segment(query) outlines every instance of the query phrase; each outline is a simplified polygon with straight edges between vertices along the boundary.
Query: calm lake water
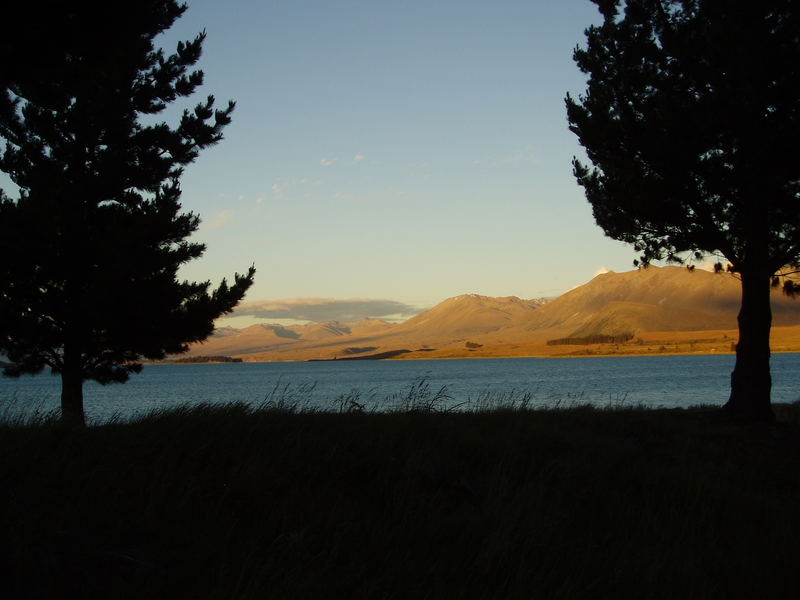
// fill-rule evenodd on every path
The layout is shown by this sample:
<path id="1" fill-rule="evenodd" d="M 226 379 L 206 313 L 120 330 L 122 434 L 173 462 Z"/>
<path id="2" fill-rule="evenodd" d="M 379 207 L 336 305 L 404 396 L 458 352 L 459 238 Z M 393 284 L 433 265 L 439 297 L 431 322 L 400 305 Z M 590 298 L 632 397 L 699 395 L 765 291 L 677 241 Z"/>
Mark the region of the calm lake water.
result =
<path id="1" fill-rule="evenodd" d="M 467 402 L 471 405 L 521 399 L 524 393 L 530 393 L 532 406 L 598 405 L 644 405 L 652 407 L 685 407 L 698 404 L 721 405 L 727 400 L 730 372 L 735 361 L 732 355 L 707 356 L 607 357 L 556 359 L 511 358 L 506 359 L 305 362 L 299 363 L 249 363 L 147 366 L 126 384 L 103 386 L 88 381 L 85 387 L 85 401 L 88 421 L 99 424 L 113 417 L 128 419 L 155 409 L 185 404 L 241 401 L 257 405 L 271 399 L 317 408 L 337 409 L 337 398 L 350 396 L 373 410 L 402 404 L 410 395 L 423 401 L 431 399 L 444 386 L 443 407 Z M 0 376 L 0 413 L 54 410 L 58 405 L 60 378 L 49 375 L 12 379 Z M 800 354 L 779 354 L 772 356 L 773 402 L 793 402 L 800 397 Z"/>

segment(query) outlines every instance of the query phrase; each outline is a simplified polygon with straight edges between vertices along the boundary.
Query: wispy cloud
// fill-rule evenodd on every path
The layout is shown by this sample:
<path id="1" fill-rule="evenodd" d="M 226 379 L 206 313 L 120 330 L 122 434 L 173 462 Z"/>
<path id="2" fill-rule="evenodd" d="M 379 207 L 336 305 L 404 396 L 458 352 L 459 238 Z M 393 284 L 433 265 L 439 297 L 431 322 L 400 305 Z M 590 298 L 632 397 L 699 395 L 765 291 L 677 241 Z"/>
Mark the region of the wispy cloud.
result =
<path id="1" fill-rule="evenodd" d="M 336 192 L 333 196 L 337 199 L 351 201 L 357 200 L 358 198 L 357 196 L 351 193 L 345 192 Z"/>
<path id="2" fill-rule="evenodd" d="M 406 318 L 418 313 L 420 309 L 398 301 L 379 299 L 345 299 L 341 300 L 325 298 L 293 298 L 288 299 L 253 301 L 243 303 L 237 307 L 231 317 L 249 316 L 264 319 L 290 319 L 315 322 L 336 321 L 355 321 L 366 318 Z"/>
<path id="3" fill-rule="evenodd" d="M 476 159 L 471 162 L 473 167 L 487 166 L 488 167 L 496 167 L 515 168 L 533 166 L 539 166 L 543 163 L 538 156 L 530 154 L 519 154 L 496 157 L 488 159 Z"/>
<path id="4" fill-rule="evenodd" d="M 333 158 L 322 158 L 320 161 L 320 165 L 324 167 L 328 167 L 331 166 L 336 163 L 337 159 Z"/>
<path id="5" fill-rule="evenodd" d="M 224 210 L 207 219 L 202 220 L 199 229 L 199 231 L 205 232 L 221 228 L 231 221 L 234 215 L 232 211 L 228 210 Z"/>
<path id="6" fill-rule="evenodd" d="M 281 179 L 271 185 L 272 198 L 276 200 L 281 200 L 287 197 L 299 198 L 301 197 L 308 198 L 309 194 L 302 189 L 308 190 L 312 186 L 320 186 L 325 184 L 326 180 L 315 180 L 308 177 L 290 178 Z M 262 201 L 267 199 L 267 193 L 261 193 Z"/>

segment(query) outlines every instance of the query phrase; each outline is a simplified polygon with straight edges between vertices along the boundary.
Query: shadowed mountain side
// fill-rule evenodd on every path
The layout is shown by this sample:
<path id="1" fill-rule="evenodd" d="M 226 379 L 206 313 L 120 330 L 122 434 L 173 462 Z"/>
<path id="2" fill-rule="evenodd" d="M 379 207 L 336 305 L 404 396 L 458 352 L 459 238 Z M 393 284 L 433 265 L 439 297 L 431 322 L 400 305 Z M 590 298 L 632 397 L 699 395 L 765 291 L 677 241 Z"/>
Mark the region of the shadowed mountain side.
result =
<path id="1" fill-rule="evenodd" d="M 347 325 L 335 322 L 311 323 L 301 326 L 291 326 L 286 327 L 297 334 L 298 339 L 304 340 L 319 340 L 349 335 L 353 332 Z"/>
<path id="2" fill-rule="evenodd" d="M 334 321 L 323 323 L 311 323 L 304 325 L 283 326 L 276 324 L 258 324 L 239 330 L 231 328 L 222 328 L 206 341 L 192 346 L 186 356 L 215 355 L 248 355 L 262 352 L 281 351 L 291 347 L 312 347 L 333 345 L 340 346 L 342 337 L 360 337 L 380 334 L 396 326 L 379 319 L 364 319 L 354 323 L 341 323 Z"/>
<path id="3" fill-rule="evenodd" d="M 571 332 L 570 336 L 578 338 L 600 335 L 615 335 L 627 333 L 633 334 L 644 331 L 687 331 L 731 328 L 731 316 L 727 314 L 715 314 L 687 309 L 632 302 L 615 301 L 606 305 L 593 315 L 579 327 Z"/>
<path id="4" fill-rule="evenodd" d="M 276 349 L 294 343 L 300 338 L 299 334 L 282 326 L 273 324 L 258 324 L 239 330 L 231 330 L 231 328 L 224 328 L 221 332 L 221 336 L 219 330 L 204 342 L 192 345 L 189 352 L 184 356 L 248 354 Z"/>
<path id="5" fill-rule="evenodd" d="M 352 324 L 332 323 L 314 323 L 299 326 L 257 325 L 241 330 L 241 338 L 226 331 L 224 337 L 214 338 L 191 348 L 189 356 L 226 354 L 244 356 L 249 360 L 301 360 L 359 354 L 358 350 L 382 352 L 405 348 L 421 348 L 462 343 L 468 337 L 497 331 L 517 322 L 525 322 L 546 300 L 524 300 L 514 297 L 493 298 L 474 294 L 468 294 L 446 300 L 433 308 L 402 323 L 396 325 L 377 319 L 365 319 Z M 275 336 L 282 330 L 288 330 L 300 336 L 290 344 Z M 242 346 L 238 353 L 235 348 L 241 340 Z"/>
<path id="6" fill-rule="evenodd" d="M 347 322 L 331 321 L 301 325 L 286 326 L 286 328 L 297 334 L 299 339 L 306 341 L 314 341 L 352 335 L 354 336 L 371 335 L 384 332 L 395 327 L 397 325 L 375 318 L 366 318 L 355 322 Z"/>
<path id="7" fill-rule="evenodd" d="M 227 355 L 255 361 L 324 359 L 358 356 L 379 356 L 401 349 L 412 349 L 402 357 L 429 357 L 551 355 L 576 349 L 547 347 L 546 341 L 561 338 L 585 338 L 593 336 L 628 334 L 639 336 L 647 332 L 661 332 L 652 339 L 665 340 L 667 348 L 673 339 L 695 339 L 693 332 L 714 330 L 722 333 L 709 337 L 708 350 L 730 351 L 741 295 L 739 280 L 729 274 L 718 274 L 697 270 L 692 272 L 680 267 L 651 267 L 645 270 L 603 274 L 553 300 L 523 300 L 516 297 L 493 298 L 471 294 L 451 298 L 404 322 L 396 325 L 377 319 L 367 319 L 354 323 L 326 322 L 295 326 L 257 325 L 241 330 L 223 330 L 203 344 L 193 346 L 189 355 Z M 786 297 L 776 290 L 772 297 L 775 326 L 800 325 L 800 302 Z M 652 341 L 653 348 L 661 348 L 662 342 Z"/>
<path id="8" fill-rule="evenodd" d="M 372 335 L 382 333 L 397 327 L 395 323 L 390 323 L 381 319 L 373 318 L 365 318 L 356 322 L 347 324 L 351 334 L 355 336 Z"/>
<path id="9" fill-rule="evenodd" d="M 527 300 L 512 296 L 506 297 L 490 297 L 473 294 L 466 294 L 449 299 L 377 336 L 358 340 L 381 346 L 381 352 L 399 348 L 429 349 L 453 345 L 464 345 L 467 341 L 497 334 L 520 322 L 527 322 L 536 311 L 547 302 L 546 298 Z"/>
<path id="10" fill-rule="evenodd" d="M 530 332 L 552 329 L 565 329 L 570 331 L 570 336 L 621 333 L 619 327 L 627 327 L 630 333 L 641 331 L 682 331 L 735 328 L 741 297 L 740 281 L 728 273 L 716 274 L 701 270 L 690 271 L 681 267 L 651 267 L 619 274 L 611 272 L 599 275 L 586 284 L 568 292 L 542 307 L 523 328 Z M 794 325 L 800 322 L 800 303 L 789 298 L 776 289 L 772 296 L 774 325 Z"/>
<path id="11" fill-rule="evenodd" d="M 210 337 L 225 337 L 233 335 L 238 335 L 242 330 L 231 327 L 222 327 L 214 330 L 214 331 Z"/>
<path id="12" fill-rule="evenodd" d="M 431 338 L 451 337 L 456 338 L 492 332 L 532 318 L 536 311 L 548 301 L 543 299 L 524 300 L 514 296 L 493 298 L 474 294 L 467 294 L 445 300 L 431 309 L 420 314 L 398 325 L 395 331 L 397 333 L 405 332 L 424 333 Z"/>

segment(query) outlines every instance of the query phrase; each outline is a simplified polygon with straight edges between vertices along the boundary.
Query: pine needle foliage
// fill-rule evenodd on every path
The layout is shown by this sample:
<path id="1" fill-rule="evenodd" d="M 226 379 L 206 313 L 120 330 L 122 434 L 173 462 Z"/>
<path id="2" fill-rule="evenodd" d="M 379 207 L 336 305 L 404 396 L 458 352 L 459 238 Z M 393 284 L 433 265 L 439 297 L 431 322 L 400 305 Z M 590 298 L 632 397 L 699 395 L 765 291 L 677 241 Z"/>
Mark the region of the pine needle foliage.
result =
<path id="1" fill-rule="evenodd" d="M 775 283 L 792 295 L 797 290 L 790 276 L 800 261 L 800 169 L 793 150 L 800 131 L 800 7 L 790 0 L 766 0 L 762 2 L 725 2 L 718 0 L 593 0 L 603 15 L 603 23 L 586 29 L 586 46 L 577 48 L 573 56 L 580 70 L 589 76 L 585 95 L 566 98 L 569 127 L 577 135 L 593 167 L 574 159 L 574 173 L 593 209 L 595 220 L 609 237 L 632 244 L 644 266 L 654 260 L 683 262 L 715 255 L 741 279 L 743 292 L 737 360 L 728 410 L 739 417 L 770 420 L 769 330 L 771 325 L 770 290 Z"/>
<path id="2" fill-rule="evenodd" d="M 187 8 L 173 0 L 146 0 L 121 7 L 95 0 L 75 3 L 44 1 L 11 8 L 6 22 L 14 31 L 0 47 L 0 137 L 5 143 L 0 156 L 0 168 L 18 188 L 15 199 L 0 191 L 0 350 L 14 363 L 5 374 L 37 373 L 48 367 L 62 377 L 62 407 L 64 418 L 83 423 L 82 382 L 91 379 L 101 383 L 122 382 L 141 369 L 141 361 L 187 350 L 187 344 L 204 339 L 213 331 L 213 319 L 232 310 L 252 283 L 254 268 L 212 289 L 211 283 L 178 280 L 180 266 L 202 255 L 206 246 L 188 239 L 200 224 L 197 214 L 181 212 L 179 180 L 185 166 L 193 162 L 201 150 L 218 143 L 235 107 L 233 101 L 219 109 L 210 95 L 170 125 L 160 115 L 174 101 L 191 96 L 203 82 L 203 72 L 194 68 L 201 55 L 204 31 L 167 55 L 153 43 Z"/>

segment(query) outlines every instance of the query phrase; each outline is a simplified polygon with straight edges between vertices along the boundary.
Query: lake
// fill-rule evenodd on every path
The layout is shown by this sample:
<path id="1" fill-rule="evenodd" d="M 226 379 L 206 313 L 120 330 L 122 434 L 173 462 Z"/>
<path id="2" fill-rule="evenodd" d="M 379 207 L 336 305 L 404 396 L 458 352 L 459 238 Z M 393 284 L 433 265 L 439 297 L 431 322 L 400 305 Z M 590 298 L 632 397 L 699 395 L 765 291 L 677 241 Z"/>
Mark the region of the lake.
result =
<path id="1" fill-rule="evenodd" d="M 371 410 L 407 404 L 410 398 L 423 403 L 431 401 L 443 387 L 445 392 L 436 400 L 440 407 L 488 405 L 511 401 L 520 402 L 528 392 L 532 406 L 611 405 L 644 405 L 650 407 L 686 407 L 699 404 L 722 405 L 728 398 L 730 372 L 735 364 L 733 355 L 687 356 L 474 359 L 440 360 L 302 362 L 294 363 L 237 363 L 182 365 L 150 365 L 124 385 L 101 386 L 88 381 L 84 389 L 87 418 L 91 423 L 102 423 L 114 417 L 128 419 L 155 409 L 185 404 L 239 401 L 258 405 L 270 400 L 309 408 L 338 409 L 337 398 L 353 399 Z M 60 378 L 45 374 L 15 379 L 0 377 L 0 412 L 10 413 L 53 410 L 59 406 Z M 800 397 L 800 354 L 777 354 L 772 357 L 773 402 L 792 402 Z"/>

